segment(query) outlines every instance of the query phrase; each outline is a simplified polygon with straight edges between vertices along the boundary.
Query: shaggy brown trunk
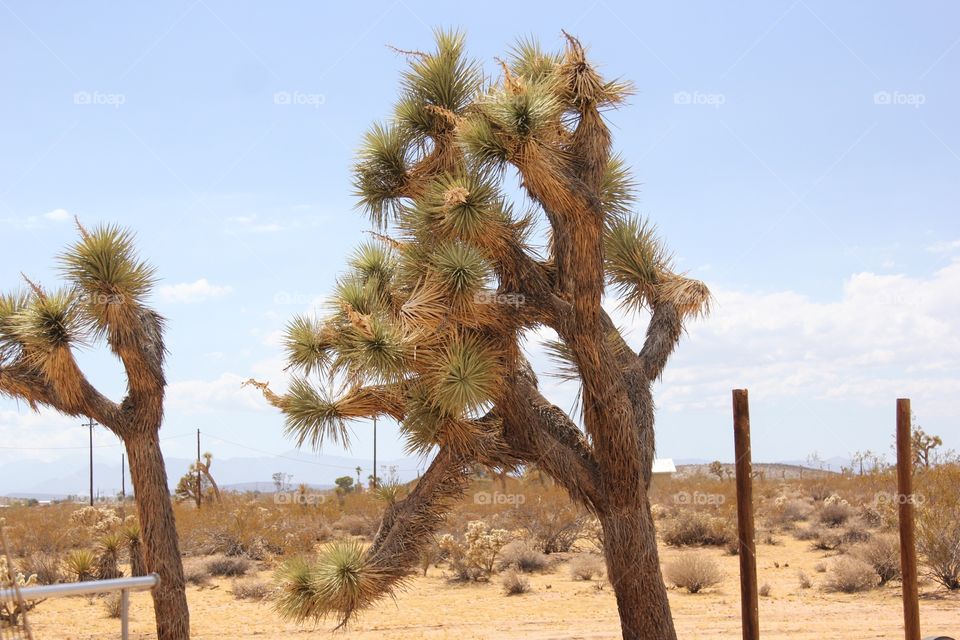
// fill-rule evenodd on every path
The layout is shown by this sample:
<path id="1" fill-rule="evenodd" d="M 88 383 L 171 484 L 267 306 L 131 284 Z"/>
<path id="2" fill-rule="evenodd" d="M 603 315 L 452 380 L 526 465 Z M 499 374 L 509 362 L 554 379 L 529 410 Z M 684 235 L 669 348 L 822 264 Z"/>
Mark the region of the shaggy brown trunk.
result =
<path id="1" fill-rule="evenodd" d="M 168 488 L 166 472 L 156 430 L 150 429 L 145 432 L 132 433 L 125 438 L 139 519 L 141 524 L 145 560 L 148 571 L 157 573 L 160 577 L 160 584 L 152 592 L 156 617 L 158 640 L 189 640 L 189 614 L 185 591 L 185 583 L 173 511 Z"/>
<path id="2" fill-rule="evenodd" d="M 647 501 L 644 497 L 641 504 L 615 512 L 598 514 L 603 531 L 603 542 L 609 578 L 615 592 L 624 640 L 676 640 L 666 588 L 662 576 L 658 556 L 654 526 Z"/>

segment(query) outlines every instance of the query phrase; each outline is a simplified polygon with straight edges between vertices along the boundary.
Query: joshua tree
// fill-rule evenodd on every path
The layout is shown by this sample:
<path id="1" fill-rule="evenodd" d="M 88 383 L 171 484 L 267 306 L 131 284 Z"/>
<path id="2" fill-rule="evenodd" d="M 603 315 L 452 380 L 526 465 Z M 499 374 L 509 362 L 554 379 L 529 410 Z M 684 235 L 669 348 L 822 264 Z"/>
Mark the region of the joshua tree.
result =
<path id="1" fill-rule="evenodd" d="M 683 332 L 684 320 L 706 311 L 709 294 L 704 284 L 675 273 L 651 226 L 631 213 L 632 180 L 623 161 L 611 152 L 611 136 L 601 111 L 621 104 L 630 91 L 628 83 L 603 79 L 586 58 L 583 46 L 570 35 L 563 53 L 548 53 L 529 40 L 518 44 L 501 67 L 501 79 L 487 87 L 481 66 L 466 56 L 461 34 L 438 33 L 435 52 L 401 52 L 409 61 L 391 124 L 374 125 L 364 140 L 354 176 L 361 203 L 378 229 L 356 252 L 334 292 L 329 318 L 296 317 L 287 328 L 286 346 L 291 367 L 298 372 L 285 393 L 275 393 L 263 382 L 254 382 L 286 416 L 286 430 L 300 445 L 347 441 L 346 420 L 387 416 L 398 420 L 411 452 L 437 451 L 429 467 L 408 496 L 387 507 L 373 545 L 357 554 L 334 547 L 312 566 L 300 563 L 287 572 L 279 610 L 296 620 L 334 614 L 345 623 L 355 611 L 387 594 L 410 573 L 452 501 L 461 497 L 473 463 L 500 470 L 535 464 L 595 514 L 601 523 L 608 573 L 616 594 L 624 638 L 673 639 L 675 635 L 659 561 L 648 495 L 654 451 L 654 412 L 651 389 Z M 540 393 L 536 377 L 521 348 L 523 335 L 544 326 L 558 334 L 547 348 L 581 384 L 582 428 Z M 651 313 L 645 339 L 638 349 L 628 344 L 601 303 L 608 283 L 627 309 Z M 506 198 L 504 180 L 511 167 L 534 208 L 519 216 Z M 527 241 L 532 232 L 548 227 L 548 242 L 540 254 Z M 318 373 L 327 383 L 317 386 L 308 378 Z"/>
<path id="2" fill-rule="evenodd" d="M 211 472 L 213 454 L 206 451 L 203 455 L 203 461 L 191 463 L 187 471 L 179 480 L 175 490 L 175 496 L 180 500 L 197 502 L 197 479 L 198 467 L 201 478 L 200 494 L 208 500 L 212 499 L 216 502 L 220 502 L 221 494 L 218 486 Z"/>
<path id="3" fill-rule="evenodd" d="M 123 440 L 129 461 L 148 570 L 159 574 L 162 582 L 153 592 L 158 640 L 183 640 L 189 637 L 189 619 L 179 547 L 158 433 L 162 421 L 165 384 L 164 371 L 163 319 L 145 302 L 154 285 L 154 269 L 136 256 L 132 233 L 114 226 L 101 226 L 89 232 L 78 224 L 80 239 L 60 256 L 60 270 L 68 285 L 50 292 L 27 280 L 28 291 L 0 296 L 0 394 L 26 401 L 32 408 L 49 407 L 66 415 L 91 417 Z M 113 402 L 94 387 L 76 363 L 74 348 L 104 340 L 126 370 L 127 392 L 122 402 Z"/>

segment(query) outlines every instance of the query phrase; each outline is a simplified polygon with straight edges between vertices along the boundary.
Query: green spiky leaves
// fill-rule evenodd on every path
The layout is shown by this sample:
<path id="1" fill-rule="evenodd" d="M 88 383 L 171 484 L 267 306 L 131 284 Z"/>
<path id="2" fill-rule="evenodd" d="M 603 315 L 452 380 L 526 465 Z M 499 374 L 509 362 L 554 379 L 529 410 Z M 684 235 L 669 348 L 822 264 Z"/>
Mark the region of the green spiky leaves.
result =
<path id="1" fill-rule="evenodd" d="M 323 548 L 315 562 L 302 558 L 296 558 L 286 562 L 278 569 L 275 578 L 280 588 L 279 594 L 275 602 L 275 609 L 283 618 L 300 622 L 308 620 L 320 620 L 330 615 L 337 616 L 342 624 L 352 613 L 376 600 L 383 593 L 379 587 L 383 576 L 366 561 L 364 545 L 354 540 L 344 540 L 330 543 Z"/>
<path id="2" fill-rule="evenodd" d="M 478 173 L 467 173 L 458 175 L 442 175 L 433 181 L 423 197 L 418 200 L 412 217 L 416 226 L 412 231 L 444 240 L 462 240 L 479 247 L 486 247 L 492 254 L 505 241 L 505 224 L 508 220 L 503 211 L 503 199 L 496 185 L 489 176 Z"/>
<path id="3" fill-rule="evenodd" d="M 648 306 L 653 302 L 656 296 L 656 288 L 660 280 L 660 274 L 669 267 L 669 258 L 656 236 L 654 227 L 641 218 L 633 217 L 616 220 L 609 225 L 604 237 L 605 265 L 608 278 L 622 299 L 624 306 L 635 309 Z"/>
<path id="4" fill-rule="evenodd" d="M 459 416 L 477 409 L 492 399 L 495 387 L 502 372 L 496 349 L 477 338 L 468 334 L 457 337 L 446 346 L 431 375 L 429 393 L 431 402 L 446 416 Z"/>
<path id="5" fill-rule="evenodd" d="M 478 62 L 467 57 L 465 53 L 465 38 L 462 32 L 436 30 L 436 49 L 433 53 L 409 52 L 409 68 L 402 74 L 402 97 L 396 108 L 396 121 L 420 141 L 444 136 L 453 131 L 457 118 L 473 100 L 482 85 L 482 69 Z"/>
<path id="6" fill-rule="evenodd" d="M 73 345 L 82 342 L 86 334 L 88 320 L 82 313 L 77 295 L 73 290 L 63 289 L 48 293 L 38 290 L 29 299 L 9 300 L 3 304 L 4 309 L 2 313 L 11 313 L 3 323 L 6 329 L 4 342 L 11 348 L 15 343 L 19 348 L 21 354 L 34 366 L 43 367 L 51 355 L 62 349 L 68 349 Z"/>
<path id="7" fill-rule="evenodd" d="M 306 380 L 298 377 L 293 379 L 289 391 L 283 397 L 281 401 L 286 418 L 285 433 L 296 441 L 298 447 L 308 443 L 315 449 L 319 449 L 326 440 L 346 446 L 350 443 L 345 420 L 347 416 L 345 410 L 332 395 L 317 389 Z"/>
<path id="8" fill-rule="evenodd" d="M 66 277 L 74 282 L 83 295 L 87 307 L 101 329 L 115 322 L 121 309 L 129 309 L 142 305 L 155 283 L 155 269 L 136 255 L 133 233 L 115 225 L 101 225 L 88 232 L 81 227 L 81 239 L 67 250 L 60 258 L 61 270 Z"/>
<path id="9" fill-rule="evenodd" d="M 324 324 L 312 317 L 298 314 L 287 326 L 284 341 L 288 361 L 292 367 L 306 375 L 310 375 L 313 371 L 318 370 L 329 362 L 329 351 L 331 346 L 328 337 L 324 335 Z"/>
<path id="10" fill-rule="evenodd" d="M 408 170 L 411 138 L 408 133 L 396 126 L 375 124 L 371 130 L 365 134 L 355 169 L 354 185 L 356 194 L 360 199 L 359 203 L 368 213 L 373 223 L 382 227 L 399 211 L 400 199 L 405 196 L 408 183 Z"/>
<path id="11" fill-rule="evenodd" d="M 437 281 L 444 289 L 453 303 L 460 306 L 470 303 L 489 280 L 491 273 L 490 266 L 480 250 L 469 244 L 457 242 L 448 242 L 440 245 L 431 256 L 431 265 Z"/>

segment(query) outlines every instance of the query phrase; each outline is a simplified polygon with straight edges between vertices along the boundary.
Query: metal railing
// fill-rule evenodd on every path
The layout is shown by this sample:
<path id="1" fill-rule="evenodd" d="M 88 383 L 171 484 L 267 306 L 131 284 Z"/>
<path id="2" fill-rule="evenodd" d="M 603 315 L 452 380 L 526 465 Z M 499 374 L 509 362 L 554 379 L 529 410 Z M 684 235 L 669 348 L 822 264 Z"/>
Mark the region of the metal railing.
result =
<path id="1" fill-rule="evenodd" d="M 48 585 L 0 590 L 0 601 L 34 601 L 54 597 L 120 592 L 121 596 L 121 607 L 120 611 L 121 625 L 121 636 L 123 640 L 128 640 L 129 634 L 129 592 L 134 591 L 140 591 L 152 589 L 160 582 L 159 576 L 154 573 L 146 576 Z"/>

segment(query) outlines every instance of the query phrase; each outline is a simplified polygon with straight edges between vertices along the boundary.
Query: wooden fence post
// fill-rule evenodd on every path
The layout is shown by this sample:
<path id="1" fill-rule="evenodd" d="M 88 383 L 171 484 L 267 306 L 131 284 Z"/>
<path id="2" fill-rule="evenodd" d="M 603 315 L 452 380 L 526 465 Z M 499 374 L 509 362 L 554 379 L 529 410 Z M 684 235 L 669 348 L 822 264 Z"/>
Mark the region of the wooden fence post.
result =
<path id="1" fill-rule="evenodd" d="M 911 444 L 911 410 L 910 399 L 897 399 L 896 445 L 897 449 L 897 494 L 902 582 L 902 592 L 904 615 L 904 640 L 920 640 L 919 604 L 918 593 L 914 516 L 914 499 L 912 483 L 913 467 L 913 458 Z"/>
<path id="2" fill-rule="evenodd" d="M 754 513 L 752 495 L 752 469 L 748 393 L 746 389 L 735 389 L 733 393 L 733 399 L 737 509 L 741 595 L 742 634 L 743 640 L 759 640 L 759 620 L 754 521 Z"/>

